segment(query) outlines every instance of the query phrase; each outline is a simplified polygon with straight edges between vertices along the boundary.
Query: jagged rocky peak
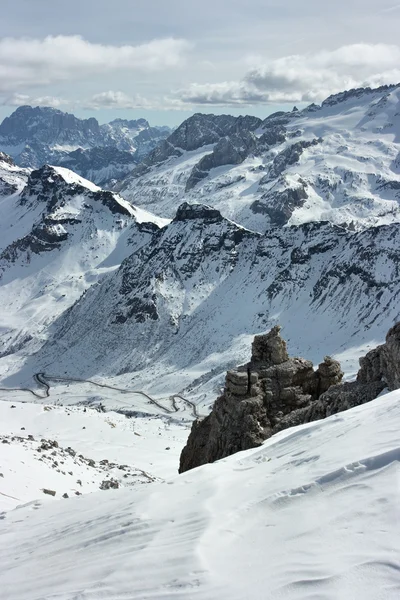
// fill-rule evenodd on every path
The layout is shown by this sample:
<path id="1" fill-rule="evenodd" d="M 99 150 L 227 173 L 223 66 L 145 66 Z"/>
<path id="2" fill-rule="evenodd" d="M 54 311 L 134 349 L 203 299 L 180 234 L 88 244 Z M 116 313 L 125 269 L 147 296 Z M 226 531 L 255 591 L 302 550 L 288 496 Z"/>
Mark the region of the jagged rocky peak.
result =
<path id="1" fill-rule="evenodd" d="M 146 119 L 142 118 L 131 120 L 117 118 L 109 123 L 110 126 L 125 127 L 129 129 L 142 129 L 150 127 L 149 123 Z"/>
<path id="2" fill-rule="evenodd" d="M 342 383 L 343 374 L 339 362 L 328 355 L 315 371 L 311 362 L 302 358 L 289 358 L 285 341 L 280 337 L 280 327 L 274 327 L 268 334 L 256 336 L 253 343 L 251 362 L 227 372 L 224 393 L 216 400 L 212 412 L 205 419 L 194 421 L 187 444 L 181 453 L 180 472 L 223 458 L 236 452 L 258 446 L 274 434 L 284 429 L 324 418 L 375 399 L 386 388 L 392 390 L 400 388 L 400 322 L 388 331 L 385 344 L 379 346 L 360 359 L 360 369 L 355 382 Z"/>
<path id="3" fill-rule="evenodd" d="M 146 119 L 129 120 L 117 119 L 101 126 L 95 118 L 81 119 L 71 114 L 49 107 L 40 107 L 22 106 L 17 109 L 0 124 L 0 148 L 6 148 L 18 165 L 31 168 L 38 168 L 47 163 L 63 166 L 65 160 L 70 162 L 80 175 L 88 176 L 96 182 L 101 184 L 126 176 L 138 160 L 150 152 L 158 143 L 169 135 L 171 130 L 167 127 L 151 127 Z M 78 150 L 89 151 L 83 164 L 73 152 Z M 101 155 L 101 164 L 99 164 L 99 151 L 103 148 L 113 148 L 114 154 L 106 152 Z M 121 153 L 130 153 L 130 165 L 126 168 L 128 157 Z M 90 154 L 90 149 L 95 149 L 98 153 Z"/>
<path id="4" fill-rule="evenodd" d="M 221 213 L 217 210 L 209 206 L 202 204 L 191 204 L 184 202 L 178 209 L 175 217 L 173 220 L 174 222 L 185 221 L 193 220 L 198 219 L 204 220 L 210 222 L 219 222 L 223 220 Z"/>
<path id="5" fill-rule="evenodd" d="M 212 412 L 204 420 L 194 422 L 187 444 L 181 453 L 180 472 L 223 458 L 233 453 L 260 445 L 273 434 L 287 428 L 320 419 L 369 401 L 377 397 L 386 386 L 390 391 L 400 387 L 400 322 L 387 333 L 386 343 L 369 352 L 365 357 L 360 359 L 360 369 L 355 383 L 341 383 L 343 375 L 339 362 L 327 356 L 315 372 L 311 362 L 302 358 L 289 358 L 285 341 L 280 337 L 280 327 L 274 327 L 268 334 L 256 336 L 253 343 L 251 362 L 227 372 L 224 393 L 216 400 Z"/>
<path id="6" fill-rule="evenodd" d="M 278 365 L 290 359 L 287 350 L 287 345 L 280 335 L 281 328 L 278 324 L 269 332 L 267 334 L 255 336 L 252 346 L 251 366 L 262 365 L 267 366 Z"/>
<path id="7" fill-rule="evenodd" d="M 30 204 L 42 203 L 46 205 L 46 211 L 49 213 L 67 204 L 69 198 L 76 196 L 84 196 L 88 199 L 106 206 L 112 213 L 119 214 L 129 217 L 132 217 L 132 209 L 128 202 L 125 201 L 112 192 L 98 188 L 97 186 L 81 177 L 75 173 L 63 167 L 54 167 L 49 165 L 45 165 L 39 169 L 33 171 L 30 175 L 26 186 L 20 196 L 20 201 L 21 205 Z"/>
<path id="8" fill-rule="evenodd" d="M 132 174 L 134 178 L 139 177 L 149 171 L 151 167 L 161 164 L 169 158 L 180 156 L 186 151 L 193 151 L 208 145 L 216 144 L 223 138 L 232 136 L 232 142 L 225 141 L 216 150 L 216 154 L 212 153 L 211 158 L 198 168 L 193 169 L 202 170 L 208 172 L 210 168 L 224 164 L 238 164 L 244 159 L 245 155 L 239 157 L 241 145 L 246 144 L 245 134 L 256 130 L 262 122 L 259 118 L 251 116 L 242 116 L 236 117 L 229 115 L 219 115 L 196 113 L 185 121 L 151 152 Z M 201 177 L 194 179 L 193 186 Z M 227 155 L 234 157 L 228 160 Z"/>
<path id="9" fill-rule="evenodd" d="M 205 145 L 216 143 L 222 137 L 245 130 L 250 131 L 254 131 L 262 122 L 260 118 L 249 116 L 234 117 L 230 115 L 218 115 L 197 113 L 182 123 L 171 135 L 167 140 L 175 146 L 187 150 L 194 150 Z"/>

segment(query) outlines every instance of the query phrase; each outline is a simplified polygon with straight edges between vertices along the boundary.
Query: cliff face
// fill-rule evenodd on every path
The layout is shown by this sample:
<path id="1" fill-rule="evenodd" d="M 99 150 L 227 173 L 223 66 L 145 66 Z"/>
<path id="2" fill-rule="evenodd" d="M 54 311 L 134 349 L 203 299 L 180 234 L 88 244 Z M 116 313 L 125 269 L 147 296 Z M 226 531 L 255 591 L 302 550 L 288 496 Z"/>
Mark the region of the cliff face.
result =
<path id="1" fill-rule="evenodd" d="M 212 412 L 204 420 L 194 422 L 187 444 L 181 455 L 179 472 L 183 472 L 206 463 L 213 462 L 236 452 L 259 446 L 275 433 L 287 428 L 320 419 L 372 400 L 387 386 L 391 391 L 400 387 L 400 322 L 387 333 L 386 343 L 371 351 L 360 361 L 360 369 L 356 382 L 341 384 L 343 375 L 339 362 L 329 357 L 314 371 L 312 362 L 301 358 L 290 358 L 287 352 L 286 342 L 280 337 L 280 327 L 274 327 L 268 334 L 255 337 L 252 347 L 251 362 L 227 373 L 224 392 L 215 402 Z"/>

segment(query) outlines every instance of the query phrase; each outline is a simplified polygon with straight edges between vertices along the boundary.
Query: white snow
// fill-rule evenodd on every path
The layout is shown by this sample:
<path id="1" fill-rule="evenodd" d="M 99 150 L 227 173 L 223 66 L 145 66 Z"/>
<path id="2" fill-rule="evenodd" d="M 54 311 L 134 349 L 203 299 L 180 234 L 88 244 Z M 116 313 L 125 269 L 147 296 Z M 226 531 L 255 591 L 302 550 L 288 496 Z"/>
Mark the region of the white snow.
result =
<path id="1" fill-rule="evenodd" d="M 67 183 L 72 184 L 78 184 L 85 187 L 91 191 L 98 191 L 101 189 L 90 181 L 78 175 L 72 171 L 66 168 L 57 166 L 51 166 Z"/>
<path id="2" fill-rule="evenodd" d="M 115 412 L 99 412 L 90 406 L 96 404 L 93 396 L 86 395 L 83 400 L 88 406 L 56 406 L 47 402 L 36 404 L 28 402 L 20 396 L 14 403 L 0 400 L 0 486 L 0 512 L 37 499 L 57 501 L 65 492 L 70 496 L 76 493 L 85 494 L 98 490 L 101 482 L 111 478 L 117 480 L 122 487 L 129 487 L 171 477 L 177 473 L 180 452 L 188 436 L 188 420 L 166 415 L 162 419 L 150 414 L 128 418 Z M 41 450 L 41 440 L 56 441 L 58 445 L 47 450 Z M 42 494 L 42 488 L 56 491 L 55 497 Z M 67 448 L 72 448 L 76 455 L 68 454 Z M 90 458 L 97 463 L 92 466 L 87 463 Z M 118 465 L 111 469 L 110 462 Z M 105 458 L 109 464 L 101 465 Z M 63 400 L 68 405 L 68 400 L 64 395 Z M 71 401 L 78 401 L 75 396 Z M 122 470 L 119 466 L 128 467 Z"/>
<path id="3" fill-rule="evenodd" d="M 400 587 L 400 525 L 398 509 L 400 471 L 399 464 L 400 392 L 396 391 L 367 404 L 324 420 L 285 431 L 271 438 L 260 448 L 240 453 L 212 465 L 207 465 L 162 483 L 153 483 L 128 490 L 103 491 L 85 496 L 50 502 L 41 494 L 38 500 L 4 513 L 0 522 L 1 595 L 8 600 L 123 600 L 199 599 L 204 600 L 311 600 L 398 600 Z M 1 488 L 7 490 L 7 480 L 0 477 Z"/>

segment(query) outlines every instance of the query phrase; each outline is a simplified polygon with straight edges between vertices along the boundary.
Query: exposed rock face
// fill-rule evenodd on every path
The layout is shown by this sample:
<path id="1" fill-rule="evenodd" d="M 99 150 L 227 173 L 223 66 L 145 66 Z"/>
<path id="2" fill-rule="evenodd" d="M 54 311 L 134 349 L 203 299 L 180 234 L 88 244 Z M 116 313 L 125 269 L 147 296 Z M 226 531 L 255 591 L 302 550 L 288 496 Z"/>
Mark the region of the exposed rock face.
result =
<path id="1" fill-rule="evenodd" d="M 273 434 L 274 430 L 285 416 L 296 410 L 307 406 L 329 387 L 340 382 L 343 375 L 338 362 L 328 357 L 315 372 L 311 361 L 300 358 L 289 358 L 285 341 L 280 337 L 280 327 L 276 326 L 268 334 L 256 336 L 253 343 L 251 360 L 248 364 L 227 373 L 224 392 L 216 401 L 212 413 L 203 420 L 194 422 L 188 442 L 181 455 L 180 472 L 227 456 L 236 452 L 258 446 Z"/>
<path id="2" fill-rule="evenodd" d="M 85 178 L 101 186 L 107 185 L 114 180 L 124 177 L 136 166 L 137 161 L 135 157 L 131 152 L 118 150 L 117 148 L 110 146 L 85 149 L 80 148 L 61 157 L 58 163 L 64 167 L 68 168 L 79 174 Z"/>
<path id="3" fill-rule="evenodd" d="M 299 161 L 301 155 L 306 148 L 317 145 L 322 142 L 322 138 L 315 138 L 313 141 L 303 140 L 296 142 L 285 149 L 276 156 L 270 169 L 267 176 L 270 181 L 280 176 L 285 169 L 289 166 L 295 164 Z"/>
<path id="4" fill-rule="evenodd" d="M 214 148 L 212 153 L 203 157 L 193 169 L 186 184 L 186 192 L 192 189 L 198 182 L 207 177 L 211 169 L 225 165 L 236 165 L 242 163 L 249 154 L 256 149 L 257 145 L 256 137 L 251 132 L 245 131 L 233 134 L 229 137 L 221 138 Z"/>
<path id="5" fill-rule="evenodd" d="M 357 382 L 364 383 L 381 382 L 390 390 L 398 389 L 400 386 L 400 321 L 388 331 L 386 338 L 386 343 L 370 351 L 364 358 L 360 359 L 360 370 L 357 377 Z"/>
<path id="6" fill-rule="evenodd" d="M 343 376 L 339 362 L 327 356 L 315 372 L 311 362 L 302 358 L 289 358 L 285 342 L 280 336 L 280 327 L 275 327 L 266 335 L 256 336 L 253 343 L 251 360 L 248 364 L 227 373 L 224 392 L 216 401 L 211 414 L 202 420 L 194 423 L 186 446 L 182 451 L 179 471 L 183 472 L 197 466 L 223 458 L 233 453 L 260 445 L 272 435 L 287 428 L 321 419 L 375 399 L 386 386 L 391 390 L 400 388 L 400 322 L 387 333 L 386 343 L 373 350 L 360 360 L 361 367 L 356 382 L 340 384 Z"/>
<path id="7" fill-rule="evenodd" d="M 269 216 L 271 225 L 278 226 L 282 226 L 287 223 L 296 209 L 302 207 L 306 201 L 308 197 L 305 184 L 301 181 L 299 187 L 284 187 L 287 183 L 283 180 L 279 180 L 277 186 L 273 186 L 269 191 L 262 195 L 260 199 L 256 200 L 251 204 L 250 208 L 253 213 L 267 215 Z"/>
<path id="8" fill-rule="evenodd" d="M 211 168 L 227 164 L 240 164 L 256 145 L 256 139 L 252 134 L 262 123 L 261 119 L 252 116 L 238 117 L 227 115 L 208 115 L 197 113 L 183 122 L 164 142 L 159 144 L 142 162 L 131 175 L 136 178 L 148 172 L 151 168 L 160 164 L 172 157 L 182 156 L 184 150 L 192 151 L 207 145 L 216 144 L 213 152 L 203 157 L 194 168 L 187 185 L 187 191 L 191 189 L 202 179 L 206 177 Z"/>

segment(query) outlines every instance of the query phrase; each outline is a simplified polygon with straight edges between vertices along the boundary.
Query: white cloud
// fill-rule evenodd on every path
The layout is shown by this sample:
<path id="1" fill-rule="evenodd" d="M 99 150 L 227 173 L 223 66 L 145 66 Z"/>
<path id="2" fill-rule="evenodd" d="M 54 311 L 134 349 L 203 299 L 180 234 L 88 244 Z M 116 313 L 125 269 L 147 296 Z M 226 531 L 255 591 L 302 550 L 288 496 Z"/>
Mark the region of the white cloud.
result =
<path id="1" fill-rule="evenodd" d="M 2 104 L 6 106 L 20 106 L 24 105 L 39 106 L 43 106 L 57 108 L 64 105 L 68 104 L 68 101 L 64 100 L 64 99 L 52 96 L 47 96 L 33 97 L 25 94 L 15 93 L 3 100 Z"/>
<path id="2" fill-rule="evenodd" d="M 49 36 L 43 39 L 0 38 L 0 92 L 13 92 L 30 86 L 47 85 L 59 81 L 76 79 L 102 73 L 118 71 L 155 71 L 179 67 L 184 61 L 185 52 L 191 47 L 187 41 L 173 38 L 157 39 L 137 46 L 127 45 L 121 46 L 94 44 L 87 41 L 80 36 L 58 36 Z"/>
<path id="3" fill-rule="evenodd" d="M 318 102 L 333 93 L 360 86 L 396 83 L 400 81 L 400 47 L 395 45 L 377 44 L 352 44 L 333 51 L 324 51 L 311 55 L 293 55 L 266 61 L 251 68 L 241 80 L 216 83 L 193 84 L 177 93 L 181 101 L 190 104 L 237 105 L 244 105 L 295 102 Z"/>
<path id="4" fill-rule="evenodd" d="M 149 99 L 137 94 L 131 96 L 121 91 L 110 91 L 101 92 L 94 95 L 88 100 L 83 103 L 83 108 L 90 110 L 109 109 L 133 109 L 156 110 L 178 110 L 187 109 L 187 106 L 178 99 L 163 97 L 155 99 Z"/>
<path id="5" fill-rule="evenodd" d="M 152 108 L 152 103 L 145 98 L 138 95 L 130 96 L 121 91 L 114 91 L 110 90 L 96 94 L 88 101 L 83 104 L 85 108 L 94 110 L 103 109 L 129 109 L 148 108 Z"/>

